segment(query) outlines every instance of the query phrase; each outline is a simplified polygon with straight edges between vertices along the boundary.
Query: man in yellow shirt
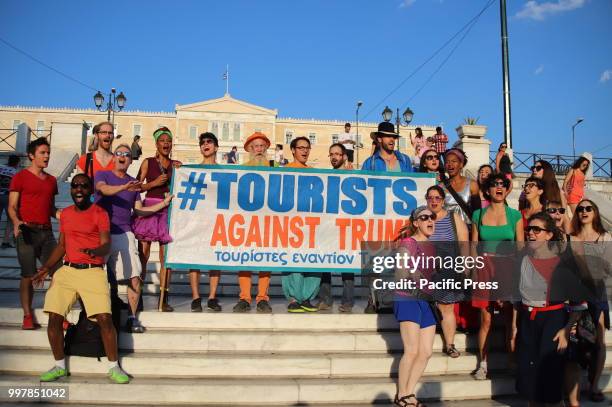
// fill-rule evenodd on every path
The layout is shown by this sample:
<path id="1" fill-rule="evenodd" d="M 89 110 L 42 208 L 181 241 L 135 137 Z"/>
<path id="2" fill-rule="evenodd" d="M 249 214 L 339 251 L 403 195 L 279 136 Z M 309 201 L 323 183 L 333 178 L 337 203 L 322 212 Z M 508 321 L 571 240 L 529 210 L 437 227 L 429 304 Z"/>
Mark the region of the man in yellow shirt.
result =
<path id="1" fill-rule="evenodd" d="M 266 135 L 260 132 L 256 132 L 247 138 L 244 144 L 244 148 L 249 154 L 249 161 L 244 164 L 244 166 L 265 167 L 271 166 L 267 156 L 267 151 L 271 144 Z M 233 308 L 233 312 L 237 312 L 242 313 L 250 311 L 252 298 L 251 294 L 252 280 L 252 273 L 249 271 L 240 271 L 238 276 L 240 291 L 238 303 Z M 272 310 L 269 304 L 269 300 L 268 291 L 270 283 L 271 272 L 259 272 L 258 285 L 258 293 L 256 299 L 256 308 L 258 313 L 271 313 Z"/>

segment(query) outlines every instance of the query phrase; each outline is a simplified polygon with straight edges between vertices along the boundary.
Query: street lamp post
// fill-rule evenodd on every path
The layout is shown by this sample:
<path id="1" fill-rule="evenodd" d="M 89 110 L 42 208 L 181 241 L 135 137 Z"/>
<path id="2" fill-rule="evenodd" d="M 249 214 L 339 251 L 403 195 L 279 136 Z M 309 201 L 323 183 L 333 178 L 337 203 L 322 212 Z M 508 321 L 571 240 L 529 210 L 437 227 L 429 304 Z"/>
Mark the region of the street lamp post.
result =
<path id="1" fill-rule="evenodd" d="M 396 118 L 397 134 L 399 138 L 400 132 L 401 119 L 402 117 L 406 125 L 410 124 L 413 118 L 414 113 L 408 106 L 404 112 L 401 117 L 399 113 L 399 108 L 396 109 Z M 387 106 L 386 106 L 382 113 L 383 120 L 387 122 L 391 121 L 393 115 L 393 111 Z M 399 150 L 399 139 L 398 142 L 398 152 Z"/>
<path id="2" fill-rule="evenodd" d="M 577 126 L 585 120 L 582 118 L 578 118 L 576 121 L 576 123 L 572 125 L 572 138 L 573 156 L 574 160 L 576 159 L 575 144 L 575 130 L 576 126 Z"/>
<path id="3" fill-rule="evenodd" d="M 123 93 L 124 92 L 120 92 L 119 95 L 116 95 L 116 89 L 112 88 L 109 94 L 109 98 L 107 103 L 104 107 L 104 98 L 103 94 L 99 90 L 94 96 L 94 102 L 96 106 L 99 111 L 107 111 L 107 121 L 111 122 L 111 113 L 121 111 L 124 107 L 127 99 Z"/>
<path id="4" fill-rule="evenodd" d="M 359 167 L 359 151 L 360 147 L 359 132 L 359 109 L 363 104 L 362 100 L 357 102 L 356 113 L 356 144 L 354 145 L 354 149 L 356 156 L 356 169 L 360 168 Z"/>

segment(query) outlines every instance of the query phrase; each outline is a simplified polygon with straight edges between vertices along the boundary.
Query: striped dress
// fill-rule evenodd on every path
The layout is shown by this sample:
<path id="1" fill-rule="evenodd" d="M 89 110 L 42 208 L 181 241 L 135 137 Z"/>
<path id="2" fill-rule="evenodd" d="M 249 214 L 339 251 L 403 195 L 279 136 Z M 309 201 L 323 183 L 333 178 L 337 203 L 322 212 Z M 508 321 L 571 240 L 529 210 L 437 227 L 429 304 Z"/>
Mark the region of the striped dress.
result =
<path id="1" fill-rule="evenodd" d="M 456 238 L 452 220 L 453 212 L 447 211 L 447 215 L 444 217 L 435 221 L 435 227 L 434 232 L 429 239 L 431 242 L 435 242 L 436 250 L 436 255 L 444 258 L 446 256 L 457 256 Z M 460 290 L 436 290 L 434 296 L 435 301 L 446 304 L 456 303 L 464 300 L 464 293 Z M 456 273 L 453 269 L 440 269 L 436 274 L 434 281 L 441 281 L 447 279 L 458 279 L 463 277 L 463 274 Z"/>

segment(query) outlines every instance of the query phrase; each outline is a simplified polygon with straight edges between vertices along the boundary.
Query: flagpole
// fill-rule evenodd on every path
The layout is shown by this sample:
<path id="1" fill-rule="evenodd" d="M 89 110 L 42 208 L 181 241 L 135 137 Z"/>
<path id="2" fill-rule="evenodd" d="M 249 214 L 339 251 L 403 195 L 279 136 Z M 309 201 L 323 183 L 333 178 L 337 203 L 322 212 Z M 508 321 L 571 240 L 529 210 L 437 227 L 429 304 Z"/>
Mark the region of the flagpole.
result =
<path id="1" fill-rule="evenodd" d="M 226 65 L 226 95 L 229 95 L 229 65 Z"/>

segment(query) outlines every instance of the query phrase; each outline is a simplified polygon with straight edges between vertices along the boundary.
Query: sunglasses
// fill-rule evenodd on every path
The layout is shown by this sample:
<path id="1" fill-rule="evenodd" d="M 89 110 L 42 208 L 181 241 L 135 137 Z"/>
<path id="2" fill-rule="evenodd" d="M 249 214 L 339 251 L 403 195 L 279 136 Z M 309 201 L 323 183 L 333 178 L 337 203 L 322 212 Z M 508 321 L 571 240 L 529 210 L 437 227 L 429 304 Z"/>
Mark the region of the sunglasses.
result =
<path id="1" fill-rule="evenodd" d="M 71 187 L 72 189 L 76 189 L 80 187 L 81 188 L 90 188 L 90 184 L 88 183 L 71 183 Z"/>
<path id="2" fill-rule="evenodd" d="M 565 208 L 547 208 L 546 211 L 547 213 L 552 214 L 558 213 L 562 215 L 565 214 L 566 210 Z"/>
<path id="3" fill-rule="evenodd" d="M 531 183 L 527 183 L 523 185 L 523 189 L 530 189 L 537 186 L 537 184 L 535 183 L 529 182 Z"/>
<path id="4" fill-rule="evenodd" d="M 433 221 L 435 221 L 436 217 L 436 215 L 434 214 L 429 215 L 425 214 L 421 215 L 420 215 L 416 218 L 420 221 L 429 221 L 430 219 Z"/>
<path id="5" fill-rule="evenodd" d="M 438 196 L 430 196 L 426 197 L 426 200 L 432 202 L 438 202 L 442 201 L 442 197 Z"/>
<path id="6" fill-rule="evenodd" d="M 436 155 L 426 155 L 425 157 L 426 161 L 439 160 L 439 157 Z"/>
<path id="7" fill-rule="evenodd" d="M 548 229 L 542 228 L 538 226 L 527 226 L 525 229 L 526 233 L 528 233 L 532 232 L 536 235 L 538 235 L 543 231 L 551 232 Z"/>
<path id="8" fill-rule="evenodd" d="M 587 206 L 579 206 L 576 208 L 576 212 L 578 213 L 587 212 L 592 212 L 593 210 L 593 206 L 589 206 L 591 205 Z"/>
<path id="9" fill-rule="evenodd" d="M 131 152 L 123 151 L 116 151 L 114 154 L 115 156 L 120 157 L 131 157 Z"/>
<path id="10" fill-rule="evenodd" d="M 539 171 L 543 169 L 543 166 L 541 165 L 535 165 L 531 167 L 531 171 L 533 172 L 534 171 Z"/>
<path id="11" fill-rule="evenodd" d="M 492 187 L 499 187 L 508 188 L 508 183 L 500 180 L 498 180 L 491 184 Z"/>

